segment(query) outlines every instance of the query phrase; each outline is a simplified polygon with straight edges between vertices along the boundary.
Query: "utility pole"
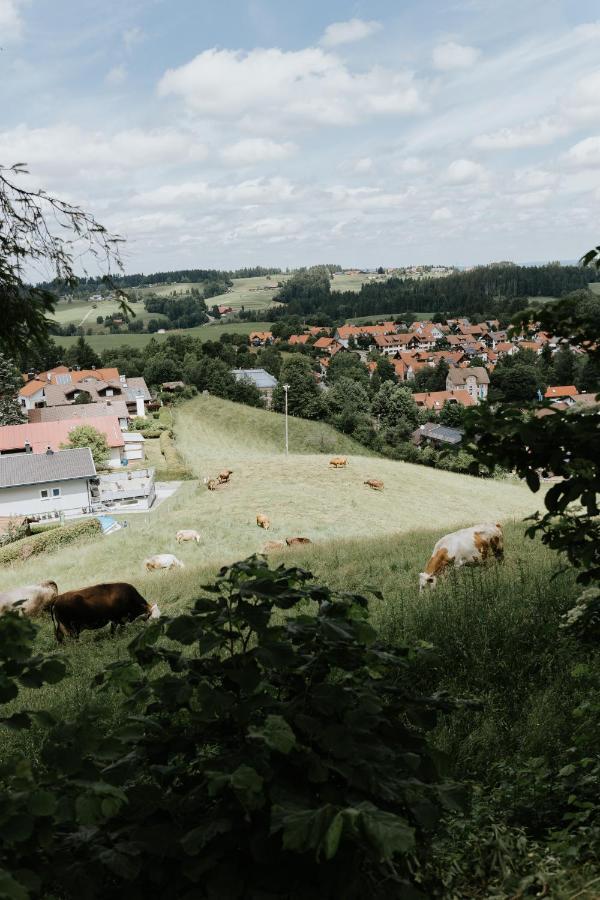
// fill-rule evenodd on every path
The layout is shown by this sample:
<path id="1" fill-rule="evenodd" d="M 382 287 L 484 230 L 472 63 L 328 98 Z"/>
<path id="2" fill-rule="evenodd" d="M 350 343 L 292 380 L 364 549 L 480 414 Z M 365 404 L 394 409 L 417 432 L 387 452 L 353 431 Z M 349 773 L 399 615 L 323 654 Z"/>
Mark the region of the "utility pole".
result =
<path id="1" fill-rule="evenodd" d="M 286 383 L 283 387 L 285 394 L 285 452 L 287 456 L 289 451 L 288 426 L 288 392 L 290 385 Z"/>

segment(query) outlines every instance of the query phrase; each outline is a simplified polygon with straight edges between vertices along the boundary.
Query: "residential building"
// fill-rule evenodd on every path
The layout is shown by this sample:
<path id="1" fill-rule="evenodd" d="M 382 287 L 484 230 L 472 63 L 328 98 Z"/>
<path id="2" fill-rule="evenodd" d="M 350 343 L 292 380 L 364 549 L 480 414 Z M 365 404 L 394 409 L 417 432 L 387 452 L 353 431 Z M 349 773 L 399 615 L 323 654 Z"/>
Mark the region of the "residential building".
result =
<path id="1" fill-rule="evenodd" d="M 412 442 L 418 447 L 430 445 L 435 447 L 440 446 L 456 446 L 461 443 L 464 433 L 462 430 L 429 422 L 419 426 L 411 435 Z"/>
<path id="2" fill-rule="evenodd" d="M 555 401 L 565 401 L 570 400 L 573 404 L 578 395 L 578 391 L 575 385 L 565 385 L 561 386 L 549 386 L 546 391 L 544 396 L 546 400 Z"/>
<path id="3" fill-rule="evenodd" d="M 36 378 L 32 378 L 23 385 L 19 392 L 19 403 L 23 410 L 31 410 L 39 407 L 45 405 L 45 398 L 44 391 L 46 383 Z"/>
<path id="4" fill-rule="evenodd" d="M 141 461 L 145 460 L 145 438 L 141 433 L 128 431 L 123 433 L 122 436 L 124 443 L 124 458 L 127 463 Z"/>
<path id="5" fill-rule="evenodd" d="M 44 407 L 28 410 L 28 418 L 30 423 L 53 422 L 68 419 L 79 419 L 83 425 L 87 419 L 106 417 L 117 417 L 121 431 L 127 431 L 131 416 L 124 400 L 108 400 L 103 402 L 83 404 L 72 404 L 54 407 Z"/>
<path id="6" fill-rule="evenodd" d="M 60 450 L 62 445 L 69 443 L 69 436 L 73 429 L 86 425 L 94 428 L 105 436 L 109 449 L 109 457 L 106 464 L 110 467 L 120 467 L 125 459 L 125 442 L 117 417 L 113 415 L 112 417 L 103 417 L 83 419 L 72 418 L 49 422 L 31 423 L 0 427 L 0 458 L 8 455 L 39 454 L 50 450 L 56 452 Z"/>
<path id="7" fill-rule="evenodd" d="M 416 405 L 439 413 L 447 403 L 456 403 L 466 407 L 474 406 L 477 402 L 468 391 L 464 390 L 451 391 L 421 392 L 412 394 Z"/>
<path id="8" fill-rule="evenodd" d="M 249 334 L 249 341 L 251 345 L 256 346 L 262 346 L 273 343 L 273 333 L 269 331 L 261 332 L 256 331 Z"/>
<path id="9" fill-rule="evenodd" d="M 88 448 L 38 454 L 30 453 L 19 455 L 0 456 L 0 516 L 27 516 L 37 518 L 83 515 L 91 510 L 91 480 L 97 476 L 91 452 Z"/>
<path id="10" fill-rule="evenodd" d="M 484 367 L 471 367 L 467 368 L 451 367 L 447 376 L 446 385 L 446 389 L 451 392 L 462 391 L 467 391 L 477 403 L 487 398 L 489 383 L 490 379 L 488 373 Z"/>
<path id="11" fill-rule="evenodd" d="M 237 380 L 247 379 L 255 385 L 263 398 L 267 407 L 270 408 L 272 404 L 272 396 L 273 390 L 277 385 L 277 379 L 269 373 L 264 368 L 258 368 L 254 369 L 233 369 L 232 373 Z"/>

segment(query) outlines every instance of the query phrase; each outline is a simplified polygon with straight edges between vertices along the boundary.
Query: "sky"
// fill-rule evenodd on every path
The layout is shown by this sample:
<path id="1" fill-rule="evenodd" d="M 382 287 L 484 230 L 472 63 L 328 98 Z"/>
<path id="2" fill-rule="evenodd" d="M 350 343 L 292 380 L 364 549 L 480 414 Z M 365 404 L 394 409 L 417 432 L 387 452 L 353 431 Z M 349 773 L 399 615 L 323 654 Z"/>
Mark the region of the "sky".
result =
<path id="1" fill-rule="evenodd" d="M 123 255 L 127 272 L 185 268 L 235 268 L 260 264 L 290 267 L 328 262 L 349 266 L 428 264 L 472 265 L 498 260 L 521 262 L 574 259 L 600 241 L 600 8 L 597 2 L 561 0 L 362 0 L 306 0 L 296 4 L 265 0 L 0 0 L 0 164 L 28 163 L 29 183 L 80 205 L 126 239 Z"/>

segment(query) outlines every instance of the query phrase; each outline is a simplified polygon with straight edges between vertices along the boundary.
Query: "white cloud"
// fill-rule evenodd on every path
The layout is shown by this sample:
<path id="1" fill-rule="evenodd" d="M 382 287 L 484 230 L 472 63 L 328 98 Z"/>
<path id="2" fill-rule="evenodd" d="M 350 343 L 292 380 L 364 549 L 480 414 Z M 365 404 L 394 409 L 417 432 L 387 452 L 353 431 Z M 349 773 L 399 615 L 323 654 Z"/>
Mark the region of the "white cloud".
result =
<path id="1" fill-rule="evenodd" d="M 294 185 L 287 179 L 276 177 L 267 179 L 263 178 L 247 180 L 239 183 L 223 184 L 213 184 L 203 181 L 193 181 L 176 184 L 168 184 L 140 193 L 133 197 L 133 203 L 145 207 L 163 207 L 189 205 L 194 206 L 200 203 L 223 203 L 256 206 L 277 204 L 297 196 Z"/>
<path id="2" fill-rule="evenodd" d="M 0 158 L 11 158 L 25 160 L 37 174 L 58 173 L 70 175 L 93 172 L 95 178 L 146 166 L 203 160 L 207 154 L 206 148 L 187 134 L 173 130 L 149 131 L 134 129 L 117 132 L 111 135 L 103 131 L 95 132 L 75 126 L 63 124 L 46 128 L 31 129 L 23 125 L 8 131 L 0 132 Z"/>
<path id="3" fill-rule="evenodd" d="M 563 107 L 565 114 L 575 119 L 584 121 L 600 117 L 600 69 L 588 73 L 576 81 L 572 89 L 563 100 Z"/>
<path id="4" fill-rule="evenodd" d="M 0 45 L 19 38 L 22 32 L 23 22 L 21 15 L 22 0 L 0 0 Z"/>
<path id="5" fill-rule="evenodd" d="M 593 136 L 585 139 L 572 146 L 565 155 L 566 162 L 573 166 L 581 168 L 596 168 L 600 167 L 600 136 Z"/>
<path id="6" fill-rule="evenodd" d="M 270 139 L 262 138 L 247 138 L 239 141 L 224 148 L 221 152 L 221 156 L 227 164 L 241 166 L 252 165 L 264 162 L 271 162 L 285 159 L 291 156 L 297 149 L 292 142 L 278 143 Z"/>
<path id="7" fill-rule="evenodd" d="M 374 210 L 391 208 L 395 208 L 403 205 L 409 196 L 409 192 L 385 192 L 378 188 L 366 187 L 351 188 L 344 186 L 335 186 L 326 189 L 326 193 L 334 205 L 346 208 L 361 209 L 370 209 Z"/>
<path id="8" fill-rule="evenodd" d="M 168 70 L 159 81 L 158 91 L 160 96 L 179 96 L 192 112 L 218 119 L 235 119 L 246 127 L 258 129 L 284 121 L 294 125 L 318 124 L 325 125 L 355 124 L 371 116 L 414 113 L 422 109 L 423 103 L 410 73 L 389 71 L 377 66 L 362 72 L 352 72 L 341 59 L 318 48 L 287 52 L 273 48 L 242 51 L 209 49 L 179 68 Z"/>
<path id="9" fill-rule="evenodd" d="M 146 35 L 140 27 L 136 26 L 128 29 L 123 32 L 122 37 L 123 42 L 127 50 L 131 50 L 135 45 L 140 43 L 144 40 Z"/>
<path id="10" fill-rule="evenodd" d="M 347 21 L 332 23 L 325 30 L 320 42 L 323 46 L 332 47 L 344 44 L 356 42 L 371 36 L 381 30 L 381 24 L 375 20 L 367 21 L 356 18 Z"/>
<path id="11" fill-rule="evenodd" d="M 459 44 L 452 41 L 448 41 L 435 47 L 432 54 L 434 67 L 439 70 L 445 71 L 469 68 L 474 65 L 481 54 L 480 50 L 474 47 Z"/>
<path id="12" fill-rule="evenodd" d="M 431 220 L 435 222 L 441 222 L 448 221 L 453 218 L 452 213 L 448 207 L 444 206 L 445 207 L 440 207 L 434 210 L 431 216 Z"/>
<path id="13" fill-rule="evenodd" d="M 554 116 L 539 119 L 512 127 L 506 127 L 492 133 L 477 136 L 473 141 L 473 145 L 480 149 L 492 150 L 515 149 L 546 145 L 550 144 L 568 132 L 568 125 L 558 117 Z"/>
<path id="14" fill-rule="evenodd" d="M 127 77 L 127 68 L 122 64 L 112 67 L 105 77 L 105 82 L 111 86 L 117 86 L 123 83 Z"/>
<path id="15" fill-rule="evenodd" d="M 394 168 L 399 172 L 409 174 L 420 174 L 424 172 L 428 169 L 428 163 L 424 160 L 418 157 L 407 157 L 398 161 L 394 164 Z"/>
<path id="16" fill-rule="evenodd" d="M 356 160 L 353 166 L 353 171 L 357 173 L 366 173 L 372 170 L 374 166 L 373 161 L 371 157 L 364 157 Z"/>
<path id="17" fill-rule="evenodd" d="M 486 176 L 486 171 L 482 165 L 473 161 L 466 159 L 459 159 L 454 161 L 447 167 L 446 180 L 453 184 L 466 184 L 480 181 Z"/>
<path id="18" fill-rule="evenodd" d="M 535 191 L 528 192 L 520 195 L 515 198 L 515 204 L 520 207 L 535 207 L 543 205 L 552 196 L 552 191 L 546 188 Z"/>
<path id="19" fill-rule="evenodd" d="M 530 191 L 534 191 L 555 186 L 558 181 L 558 174 L 543 169 L 529 168 L 515 172 L 515 183 L 520 191 L 524 189 Z"/>

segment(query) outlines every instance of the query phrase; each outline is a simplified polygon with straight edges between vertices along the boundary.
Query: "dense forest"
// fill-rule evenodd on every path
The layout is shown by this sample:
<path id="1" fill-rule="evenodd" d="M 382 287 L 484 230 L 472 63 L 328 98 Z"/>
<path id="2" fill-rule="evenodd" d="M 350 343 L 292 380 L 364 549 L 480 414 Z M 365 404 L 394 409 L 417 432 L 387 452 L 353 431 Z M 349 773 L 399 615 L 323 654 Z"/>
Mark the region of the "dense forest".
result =
<path id="1" fill-rule="evenodd" d="M 109 282 L 122 289 L 163 284 L 182 283 L 198 283 L 216 281 L 230 283 L 233 278 L 240 278 L 257 277 L 276 274 L 280 274 L 282 270 L 275 267 L 254 266 L 232 270 L 200 269 L 191 269 L 175 270 L 145 274 L 141 273 L 112 275 Z M 95 290 L 107 285 L 107 280 L 105 276 L 85 276 L 78 279 L 78 288 Z M 53 290 L 59 286 L 56 281 L 39 283 L 38 288 Z"/>
<path id="2" fill-rule="evenodd" d="M 535 267 L 500 264 L 476 268 L 441 278 L 416 279 L 394 277 L 385 282 L 372 282 L 363 285 L 359 292 L 333 292 L 324 266 L 297 274 L 283 285 L 277 299 L 286 304 L 285 315 L 314 316 L 326 316 L 335 319 L 409 311 L 472 316 L 496 316 L 517 311 L 525 306 L 529 297 L 558 297 L 587 286 L 588 282 L 600 280 L 598 272 L 576 266 L 564 266 L 553 264 Z"/>

